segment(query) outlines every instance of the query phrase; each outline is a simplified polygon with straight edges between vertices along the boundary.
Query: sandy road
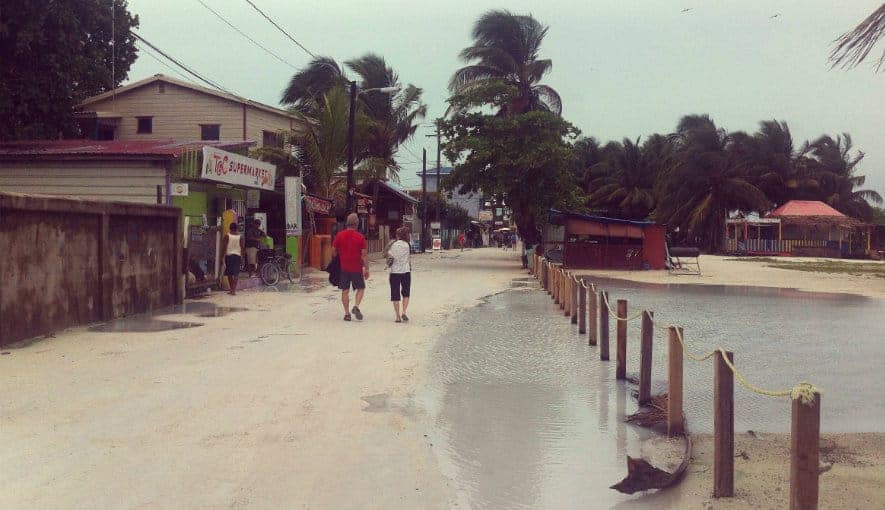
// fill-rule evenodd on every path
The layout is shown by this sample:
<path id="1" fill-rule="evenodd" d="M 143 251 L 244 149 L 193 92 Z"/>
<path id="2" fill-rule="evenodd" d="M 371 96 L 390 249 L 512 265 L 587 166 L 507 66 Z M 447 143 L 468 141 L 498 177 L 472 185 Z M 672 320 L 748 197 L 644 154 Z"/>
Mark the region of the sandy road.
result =
<path id="1" fill-rule="evenodd" d="M 209 298 L 208 303 L 250 309 L 221 316 L 167 315 L 160 320 L 199 322 L 201 327 L 155 332 L 93 332 L 81 327 L 0 356 L 0 473 L 4 482 L 0 508 L 445 508 L 452 500 L 448 480 L 441 474 L 425 434 L 431 417 L 410 398 L 422 380 L 429 353 L 448 321 L 455 320 L 459 308 L 471 306 L 481 297 L 508 287 L 511 278 L 522 275 L 514 252 L 484 249 L 415 257 L 410 324 L 393 324 L 385 271 L 376 262 L 363 308 L 365 322 L 344 323 L 336 292 L 327 285 L 313 292 L 265 293 L 245 292 L 235 297 L 220 295 Z"/>

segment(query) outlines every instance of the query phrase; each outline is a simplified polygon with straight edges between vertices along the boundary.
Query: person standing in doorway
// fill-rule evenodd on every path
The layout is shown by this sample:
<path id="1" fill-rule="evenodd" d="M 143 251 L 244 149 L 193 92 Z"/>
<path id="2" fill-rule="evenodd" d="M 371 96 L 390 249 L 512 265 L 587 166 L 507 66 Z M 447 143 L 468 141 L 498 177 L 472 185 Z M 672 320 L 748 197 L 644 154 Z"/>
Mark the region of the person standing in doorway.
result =
<path id="1" fill-rule="evenodd" d="M 247 261 L 247 269 L 249 273 L 249 277 L 252 277 L 257 271 L 258 260 L 257 256 L 260 249 L 261 243 L 266 234 L 261 229 L 261 221 L 257 219 L 253 219 L 250 225 L 246 230 L 245 250 Z"/>
<path id="2" fill-rule="evenodd" d="M 341 301 L 345 311 L 344 320 L 351 321 L 351 313 L 359 320 L 364 319 L 359 307 L 365 293 L 365 280 L 370 277 L 366 238 L 357 230 L 359 219 L 357 213 L 350 213 L 346 219 L 346 229 L 337 233 L 333 241 L 333 254 L 338 256 L 341 269 L 339 283 L 339 288 L 342 292 Z M 355 289 L 355 302 L 353 308 L 349 308 L 349 297 L 351 288 Z"/>
<path id="3" fill-rule="evenodd" d="M 242 262 L 242 255 L 244 251 L 244 238 L 238 232 L 238 224 L 232 223 L 229 228 L 229 233 L 225 235 L 222 241 L 222 251 L 225 255 L 225 274 L 228 278 L 230 286 L 229 294 L 236 295 L 236 291 Z"/>
<path id="4" fill-rule="evenodd" d="M 400 227 L 396 232 L 397 240 L 393 243 L 388 251 L 388 255 L 391 260 L 389 280 L 391 293 L 391 299 L 395 313 L 395 323 L 408 322 L 407 310 L 410 298 L 411 274 L 410 251 L 410 232 L 408 227 Z"/>

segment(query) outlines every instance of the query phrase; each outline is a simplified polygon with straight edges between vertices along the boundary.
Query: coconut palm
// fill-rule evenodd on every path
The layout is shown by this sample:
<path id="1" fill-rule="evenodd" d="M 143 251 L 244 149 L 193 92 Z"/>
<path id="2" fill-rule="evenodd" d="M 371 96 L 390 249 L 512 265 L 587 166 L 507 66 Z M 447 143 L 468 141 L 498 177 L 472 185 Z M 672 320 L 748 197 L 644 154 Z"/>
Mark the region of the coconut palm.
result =
<path id="1" fill-rule="evenodd" d="M 732 140 L 737 136 L 717 127 L 707 115 L 690 115 L 681 119 L 672 137 L 675 144 L 675 164 L 661 187 L 662 195 L 655 213 L 656 219 L 665 223 L 672 229 L 678 229 L 686 241 L 700 243 L 703 247 L 715 251 L 720 248 L 727 214 L 734 210 L 754 211 L 767 209 L 768 202 L 763 192 L 751 182 L 749 172 L 750 166 L 739 153 L 731 149 Z"/>
<path id="2" fill-rule="evenodd" d="M 837 39 L 830 55 L 830 61 L 833 67 L 852 68 L 864 61 L 873 48 L 885 35 L 885 2 L 851 31 L 844 34 Z M 885 68 L 885 49 L 875 65 L 877 72 Z"/>
<path id="3" fill-rule="evenodd" d="M 360 177 L 380 180 L 397 179 L 399 168 L 394 159 L 399 146 L 413 136 L 421 119 L 426 115 L 427 107 L 421 101 L 423 90 L 409 83 L 394 95 L 369 91 L 359 95 L 359 102 L 364 113 L 371 121 L 368 126 L 363 150 L 356 154 L 359 165 L 357 173 Z M 300 111 L 322 109 L 323 101 L 316 101 L 333 88 L 346 86 L 349 80 L 341 67 L 330 57 L 318 57 L 293 76 L 280 101 Z M 370 53 L 345 62 L 345 66 L 359 77 L 359 90 L 401 86 L 397 73 L 387 64 L 383 57 Z"/>
<path id="4" fill-rule="evenodd" d="M 793 199 L 807 198 L 815 192 L 818 184 L 810 174 L 806 156 L 810 146 L 806 143 L 796 151 L 788 123 L 775 120 L 761 121 L 759 130 L 751 136 L 744 133 L 734 133 L 732 137 L 732 150 L 738 153 L 751 165 L 750 178 L 755 185 L 764 192 L 774 207 Z"/>
<path id="5" fill-rule="evenodd" d="M 552 60 L 539 58 L 540 45 L 549 29 L 530 15 L 517 15 L 505 10 L 491 10 L 482 15 L 475 23 L 472 34 L 475 44 L 462 50 L 460 57 L 468 64 L 455 72 L 450 81 L 449 88 L 452 93 L 461 93 L 477 87 L 500 81 L 516 88 L 517 93 L 501 109 L 501 114 L 516 114 L 534 110 L 545 110 L 560 114 L 562 109 L 561 97 L 553 88 L 539 83 L 552 68 Z"/>
<path id="6" fill-rule="evenodd" d="M 844 214 L 870 222 L 876 214 L 871 204 L 879 205 L 883 203 L 883 198 L 877 191 L 866 189 L 857 189 L 865 185 L 865 176 L 856 174 L 857 167 L 864 157 L 864 153 L 859 151 L 852 155 L 853 144 L 850 135 L 844 133 L 834 139 L 828 135 L 821 136 L 810 144 L 811 167 L 814 175 L 819 184 L 819 198 Z"/>
<path id="7" fill-rule="evenodd" d="M 333 198 L 340 189 L 342 183 L 339 175 L 342 168 L 347 164 L 347 137 L 350 108 L 348 91 L 342 86 L 335 86 L 319 98 L 314 98 L 315 105 L 305 113 L 312 121 L 305 123 L 305 130 L 296 134 L 291 142 L 297 149 L 304 178 L 309 187 L 321 196 Z M 365 134 L 368 121 L 362 113 L 358 111 L 355 130 L 355 147 L 360 147 Z"/>
<path id="8" fill-rule="evenodd" d="M 655 206 L 655 196 L 654 189 L 656 177 L 656 167 L 650 157 L 644 153 L 638 139 L 634 142 L 626 138 L 621 142 L 609 146 L 604 160 L 596 165 L 594 170 L 599 176 L 591 182 L 592 193 L 589 198 L 590 206 L 605 208 L 608 215 L 630 219 L 646 219 Z"/>

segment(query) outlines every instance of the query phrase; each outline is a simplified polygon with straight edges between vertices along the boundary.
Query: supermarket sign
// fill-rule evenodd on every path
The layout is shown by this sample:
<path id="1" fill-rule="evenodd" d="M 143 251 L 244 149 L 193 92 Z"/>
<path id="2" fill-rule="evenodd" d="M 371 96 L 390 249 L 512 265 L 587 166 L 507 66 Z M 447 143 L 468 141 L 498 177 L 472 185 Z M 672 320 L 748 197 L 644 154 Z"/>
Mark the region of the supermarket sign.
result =
<path id="1" fill-rule="evenodd" d="M 276 166 L 262 161 L 208 146 L 203 146 L 203 161 L 201 178 L 224 183 L 273 191 L 275 186 Z"/>

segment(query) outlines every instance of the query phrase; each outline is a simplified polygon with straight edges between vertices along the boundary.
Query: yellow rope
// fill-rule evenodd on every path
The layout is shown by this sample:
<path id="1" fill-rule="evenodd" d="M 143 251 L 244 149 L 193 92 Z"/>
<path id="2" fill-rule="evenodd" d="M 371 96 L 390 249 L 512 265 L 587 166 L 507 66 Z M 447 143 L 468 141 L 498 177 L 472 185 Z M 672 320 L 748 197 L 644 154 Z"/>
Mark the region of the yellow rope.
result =
<path id="1" fill-rule="evenodd" d="M 626 317 L 620 317 L 616 311 L 612 309 L 608 300 L 607 295 L 603 294 L 603 300 L 610 315 L 614 319 L 621 321 L 628 322 L 632 321 L 641 317 L 644 312 L 645 311 L 641 310 L 634 314 Z"/>
<path id="2" fill-rule="evenodd" d="M 813 404 L 816 394 L 821 394 L 822 390 L 811 383 L 803 381 L 786 390 L 771 390 L 763 388 L 752 383 L 741 373 L 729 359 L 724 348 L 720 347 L 700 355 L 693 354 L 687 347 L 681 328 L 671 325 L 652 320 L 653 324 L 659 328 L 668 329 L 673 327 L 677 334 L 683 353 L 689 358 L 700 363 L 720 352 L 725 365 L 729 368 L 740 385 L 748 390 L 761 395 L 779 398 L 788 396 L 793 400 L 798 400 L 805 405 Z M 603 301 L 611 317 L 617 320 L 627 322 L 640 318 L 645 311 L 640 311 L 635 314 L 622 318 L 612 308 L 605 293 L 602 293 Z M 595 293 L 596 285 L 591 283 L 591 287 Z M 587 287 L 582 279 L 581 284 Z"/>

